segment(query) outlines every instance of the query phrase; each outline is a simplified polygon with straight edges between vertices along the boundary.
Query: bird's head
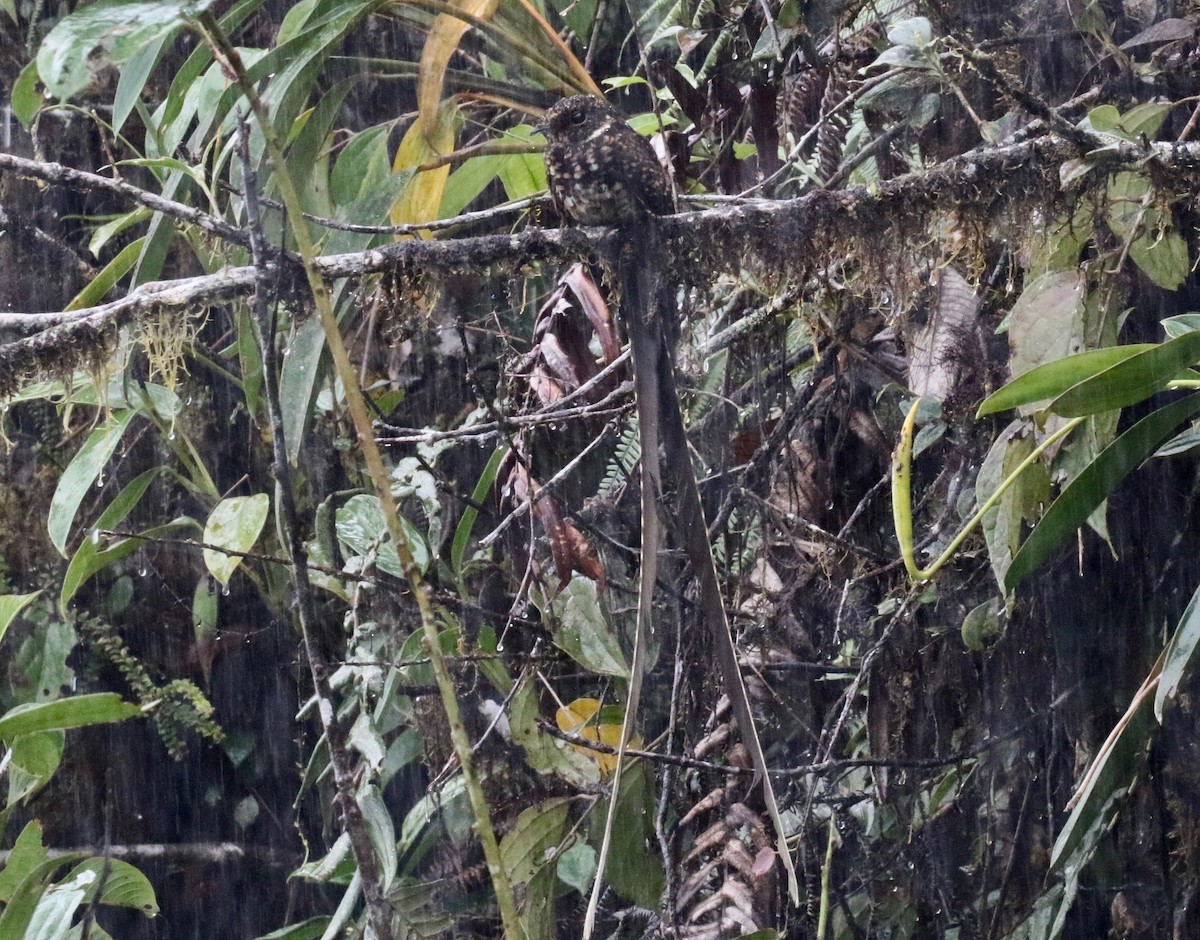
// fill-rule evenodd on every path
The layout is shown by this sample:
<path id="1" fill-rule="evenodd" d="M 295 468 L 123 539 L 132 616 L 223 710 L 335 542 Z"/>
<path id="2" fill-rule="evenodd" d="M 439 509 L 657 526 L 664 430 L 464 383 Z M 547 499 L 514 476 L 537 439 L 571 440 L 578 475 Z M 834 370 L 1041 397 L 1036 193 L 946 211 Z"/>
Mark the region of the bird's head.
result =
<path id="1" fill-rule="evenodd" d="M 621 116 L 606 102 L 591 95 L 578 95 L 560 100 L 547 111 L 542 120 L 533 130 L 545 134 L 550 140 L 568 143 L 582 142 L 603 128 L 621 121 Z"/>

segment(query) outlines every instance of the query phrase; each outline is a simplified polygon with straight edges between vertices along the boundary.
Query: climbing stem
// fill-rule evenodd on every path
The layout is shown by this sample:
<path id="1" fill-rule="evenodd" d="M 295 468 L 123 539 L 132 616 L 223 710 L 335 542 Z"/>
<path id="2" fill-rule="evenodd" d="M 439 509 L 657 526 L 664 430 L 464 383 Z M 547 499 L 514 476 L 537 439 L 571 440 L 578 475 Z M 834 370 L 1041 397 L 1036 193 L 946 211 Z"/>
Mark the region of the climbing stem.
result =
<path id="1" fill-rule="evenodd" d="M 339 329 L 328 287 L 314 263 L 318 253 L 303 219 L 302 205 L 286 164 L 281 143 L 268 110 L 247 75 L 239 55 L 211 13 L 201 13 L 198 26 L 218 61 L 234 75 L 258 122 L 282 197 L 336 374 L 341 381 L 361 451 L 403 571 L 412 588 L 423 630 L 426 649 L 439 689 L 452 741 L 475 817 L 475 823 L 494 888 L 506 939 L 519 940 L 526 935 L 516 909 L 513 890 L 501 858 L 485 795 L 474 770 L 471 745 L 462 721 L 453 681 L 439 645 L 437 620 L 429 591 L 400 522 L 387 471 L 374 436 L 373 426 L 363 395 Z"/>
<path id="2" fill-rule="evenodd" d="M 901 555 L 910 578 L 915 581 L 929 580 L 946 564 L 987 513 L 1030 465 L 1034 463 L 1049 448 L 1069 434 L 1084 421 L 1085 417 L 1074 418 L 1048 436 L 1034 448 L 982 504 L 930 566 L 923 569 L 916 564 L 912 531 L 911 488 L 911 461 L 916 413 L 921 401 L 918 397 L 911 407 L 903 424 L 899 441 L 893 458 L 892 473 L 893 520 Z"/>

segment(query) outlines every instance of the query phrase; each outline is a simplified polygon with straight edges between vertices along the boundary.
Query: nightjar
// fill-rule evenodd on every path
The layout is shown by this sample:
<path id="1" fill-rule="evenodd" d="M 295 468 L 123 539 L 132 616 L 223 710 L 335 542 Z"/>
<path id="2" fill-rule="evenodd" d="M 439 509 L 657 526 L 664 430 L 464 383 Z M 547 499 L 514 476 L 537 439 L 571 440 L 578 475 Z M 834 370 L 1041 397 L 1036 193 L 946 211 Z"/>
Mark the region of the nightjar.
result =
<path id="1" fill-rule="evenodd" d="M 583 225 L 620 225 L 635 222 L 649 215 L 667 215 L 674 211 L 672 192 L 664 171 L 648 141 L 628 126 L 618 111 L 606 102 L 588 94 L 562 99 L 548 110 L 544 119 L 534 130 L 544 132 L 548 140 L 545 158 L 550 193 L 560 216 Z"/>

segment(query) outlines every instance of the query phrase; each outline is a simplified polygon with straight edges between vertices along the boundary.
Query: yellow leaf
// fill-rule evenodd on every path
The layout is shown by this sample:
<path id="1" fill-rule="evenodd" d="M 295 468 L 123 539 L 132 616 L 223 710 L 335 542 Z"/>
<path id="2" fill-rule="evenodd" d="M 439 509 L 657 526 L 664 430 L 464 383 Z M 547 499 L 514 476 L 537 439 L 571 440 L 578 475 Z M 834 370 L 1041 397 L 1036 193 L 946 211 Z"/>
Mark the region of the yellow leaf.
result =
<path id="1" fill-rule="evenodd" d="M 432 162 L 454 149 L 454 126 L 457 109 L 453 99 L 447 99 L 438 110 L 432 133 L 428 135 L 424 132 L 420 121 L 414 122 L 405 133 L 393 162 L 393 172 L 402 173 Z M 401 225 L 427 221 L 437 218 L 450 168 L 449 164 L 414 173 L 388 212 L 393 225 Z"/>
<path id="2" fill-rule="evenodd" d="M 439 14 L 435 20 L 424 46 L 419 66 L 417 87 L 418 121 L 426 137 L 433 138 L 439 118 L 439 102 L 441 101 L 445 74 L 449 61 L 462 37 L 470 27 L 469 22 L 449 14 Z M 453 8 L 480 20 L 490 20 L 498 5 L 498 0 L 452 0 Z"/>
<path id="3" fill-rule="evenodd" d="M 562 731 L 615 748 L 620 746 L 621 723 L 592 722 L 600 708 L 600 702 L 593 698 L 579 698 L 558 709 L 556 713 L 556 724 Z M 617 760 L 616 754 L 600 753 L 584 746 L 572 745 L 579 752 L 595 760 L 602 774 L 608 775 L 615 771 Z M 642 740 L 634 736 L 629 743 L 630 747 L 641 747 Z"/>

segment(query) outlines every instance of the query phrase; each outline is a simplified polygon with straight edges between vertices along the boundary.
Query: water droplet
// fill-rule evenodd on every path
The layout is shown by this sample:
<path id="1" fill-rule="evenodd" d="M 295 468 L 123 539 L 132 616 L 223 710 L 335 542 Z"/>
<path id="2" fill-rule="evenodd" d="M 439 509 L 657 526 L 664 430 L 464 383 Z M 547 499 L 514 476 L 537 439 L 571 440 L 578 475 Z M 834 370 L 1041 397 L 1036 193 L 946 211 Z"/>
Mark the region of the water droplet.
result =
<path id="1" fill-rule="evenodd" d="M 227 583 L 226 585 L 223 586 L 221 593 L 222 596 L 227 597 L 230 595 L 230 589 Z"/>
<path id="2" fill-rule="evenodd" d="M 504 643 L 498 643 L 496 647 L 496 653 L 504 653 Z"/>

